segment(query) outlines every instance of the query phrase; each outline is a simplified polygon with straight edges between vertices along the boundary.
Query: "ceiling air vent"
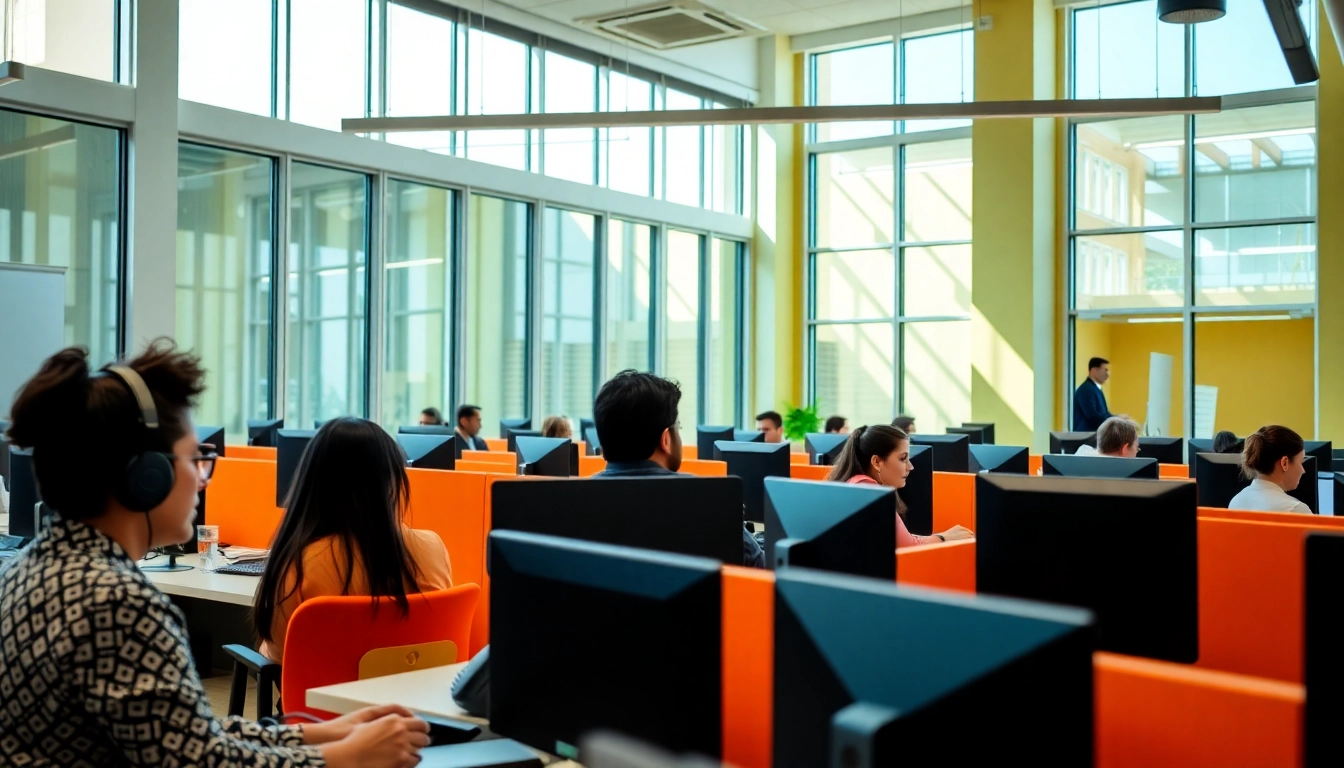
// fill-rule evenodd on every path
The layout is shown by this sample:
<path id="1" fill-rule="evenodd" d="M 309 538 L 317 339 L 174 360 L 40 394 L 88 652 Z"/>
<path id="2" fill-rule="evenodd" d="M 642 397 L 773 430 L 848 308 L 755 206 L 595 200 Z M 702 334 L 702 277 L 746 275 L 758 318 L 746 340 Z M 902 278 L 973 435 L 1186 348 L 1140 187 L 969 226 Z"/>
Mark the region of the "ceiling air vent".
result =
<path id="1" fill-rule="evenodd" d="M 638 43 L 656 49 L 663 50 L 752 35 L 764 31 L 762 27 L 690 0 L 680 0 L 673 3 L 661 3 L 575 20 L 580 25 L 597 30 L 609 36 Z"/>

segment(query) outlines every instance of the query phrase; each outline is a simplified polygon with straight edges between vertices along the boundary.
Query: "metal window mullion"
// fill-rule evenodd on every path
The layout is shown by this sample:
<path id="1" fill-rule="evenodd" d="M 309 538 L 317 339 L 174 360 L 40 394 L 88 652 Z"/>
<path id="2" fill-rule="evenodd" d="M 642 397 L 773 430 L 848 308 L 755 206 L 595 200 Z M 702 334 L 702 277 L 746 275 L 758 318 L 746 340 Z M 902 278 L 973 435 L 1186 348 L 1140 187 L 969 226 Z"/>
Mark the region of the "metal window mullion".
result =
<path id="1" fill-rule="evenodd" d="M 610 213 L 597 217 L 594 229 L 595 234 L 593 276 L 594 284 L 593 326 L 592 333 L 594 349 L 591 359 L 592 376 L 590 382 L 589 401 L 595 399 L 597 389 L 604 378 L 604 374 L 607 369 L 607 342 L 608 338 L 607 295 L 609 288 L 606 271 L 608 261 Z"/>
<path id="2" fill-rule="evenodd" d="M 905 313 L 903 290 L 904 274 L 905 248 L 896 244 L 893 253 L 893 261 L 895 270 L 893 306 L 895 310 L 893 321 L 894 342 L 893 359 L 897 363 L 893 368 L 894 418 L 904 410 L 903 363 L 903 317 Z M 904 171 L 906 156 L 904 146 L 898 145 L 893 148 L 893 181 L 896 192 L 896 204 L 893 208 L 894 224 L 893 232 L 897 234 L 898 241 L 904 241 L 905 182 Z M 903 52 L 904 48 L 897 39 L 898 48 Z"/>
<path id="3" fill-rule="evenodd" d="M 544 322 L 542 304 L 547 286 L 543 284 L 544 263 L 546 243 L 544 224 L 546 201 L 536 200 L 530 205 L 529 240 L 525 270 L 527 284 L 525 288 L 526 313 L 524 326 L 528 329 L 524 352 L 524 383 L 525 401 L 523 410 L 525 415 L 535 420 L 539 418 L 537 409 L 543 401 L 541 397 L 542 378 L 539 374 L 543 347 L 541 341 Z"/>
<path id="4" fill-rule="evenodd" d="M 697 355 L 697 402 L 699 418 L 702 422 L 707 419 L 709 401 L 708 392 L 710 383 L 711 364 L 708 340 L 710 314 L 707 310 L 711 294 L 709 284 L 712 277 L 710 273 L 710 261 L 711 236 L 700 233 L 698 261 L 699 268 L 697 292 L 697 337 L 696 341 Z"/>
<path id="5" fill-rule="evenodd" d="M 283 83 L 283 115 L 277 114 L 278 119 L 290 120 L 291 102 L 291 90 L 289 81 L 292 67 L 292 9 L 291 0 L 275 0 L 284 5 L 284 32 L 283 36 L 284 44 L 284 72 L 277 72 L 275 78 L 276 87 L 280 88 Z"/>
<path id="6" fill-rule="evenodd" d="M 381 421 L 382 387 L 386 355 L 387 307 L 384 268 L 388 260 L 389 224 L 387 213 L 388 178 L 384 172 L 369 178 L 370 200 L 366 207 L 370 214 L 367 227 L 370 246 L 366 252 L 366 314 L 365 323 L 366 367 L 365 393 L 367 418 L 376 422 Z"/>
<path id="7" fill-rule="evenodd" d="M 1184 214 L 1182 243 L 1183 247 L 1184 309 L 1182 314 L 1183 378 L 1185 389 L 1182 406 L 1185 434 L 1194 437 L 1194 390 L 1195 380 L 1194 317 L 1193 310 L 1196 294 L 1196 269 L 1194 255 L 1194 231 L 1193 220 L 1195 208 L 1195 138 L 1196 128 L 1193 114 L 1184 117 L 1186 163 L 1184 170 L 1186 189 L 1183 198 Z M 1192 67 L 1193 55 L 1191 50 L 1192 32 L 1187 28 L 1187 61 Z M 1187 91 L 1192 88 L 1193 74 L 1186 82 Z"/>
<path id="8" fill-rule="evenodd" d="M 664 224 L 660 224 L 655 227 L 657 242 L 657 255 L 655 267 L 651 270 L 654 274 L 654 301 L 655 307 L 653 323 L 653 368 L 658 375 L 667 375 L 666 337 L 668 324 L 664 308 L 668 305 L 667 294 L 668 286 L 667 273 L 669 228 Z"/>
<path id="9" fill-rule="evenodd" d="M 451 334 L 445 338 L 451 338 L 452 365 L 450 378 L 447 384 L 451 408 L 465 402 L 466 388 L 463 378 L 467 369 L 466 355 L 467 341 L 466 336 L 468 325 L 466 315 L 466 301 L 469 245 L 468 236 L 470 190 L 454 192 L 454 214 L 453 250 L 450 256 L 453 267 L 450 279 L 452 302 L 450 309 L 452 318 Z"/>
<path id="10" fill-rule="evenodd" d="M 276 158 L 273 179 L 271 278 L 271 351 L 269 365 L 270 384 L 268 396 L 268 418 L 281 418 L 285 412 L 287 380 L 288 309 L 289 279 L 288 260 L 291 219 L 290 214 L 291 177 L 290 158 L 286 155 Z"/>

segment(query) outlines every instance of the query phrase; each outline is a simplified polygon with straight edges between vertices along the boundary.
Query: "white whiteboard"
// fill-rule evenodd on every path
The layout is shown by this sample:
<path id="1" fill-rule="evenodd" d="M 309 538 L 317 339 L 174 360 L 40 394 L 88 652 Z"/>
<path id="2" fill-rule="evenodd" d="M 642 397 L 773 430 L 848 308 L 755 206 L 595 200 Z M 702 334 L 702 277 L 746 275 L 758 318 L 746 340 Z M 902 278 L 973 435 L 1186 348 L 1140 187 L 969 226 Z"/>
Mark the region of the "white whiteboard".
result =
<path id="1" fill-rule="evenodd" d="M 1171 381 L 1173 362 L 1172 356 L 1156 352 L 1150 352 L 1150 376 L 1145 429 L 1146 436 L 1169 436 L 1170 426 L 1172 400 Z"/>
<path id="2" fill-rule="evenodd" d="M 13 398 L 19 388 L 36 373 L 44 360 L 64 348 L 65 296 L 65 268 L 25 264 L 0 263 L 0 418 L 8 417 Z"/>

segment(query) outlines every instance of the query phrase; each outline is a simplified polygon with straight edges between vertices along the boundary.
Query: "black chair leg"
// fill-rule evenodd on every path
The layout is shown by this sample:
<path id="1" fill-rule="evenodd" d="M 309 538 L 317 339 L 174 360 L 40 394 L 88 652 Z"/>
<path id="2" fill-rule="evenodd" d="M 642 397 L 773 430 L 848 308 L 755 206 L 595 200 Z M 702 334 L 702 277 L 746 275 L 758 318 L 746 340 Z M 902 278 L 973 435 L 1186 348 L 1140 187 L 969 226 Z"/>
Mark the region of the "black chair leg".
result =
<path id="1" fill-rule="evenodd" d="M 243 664 L 235 663 L 232 676 L 228 706 L 228 716 L 242 717 L 246 698 L 246 685 L 248 677 L 248 670 Z"/>

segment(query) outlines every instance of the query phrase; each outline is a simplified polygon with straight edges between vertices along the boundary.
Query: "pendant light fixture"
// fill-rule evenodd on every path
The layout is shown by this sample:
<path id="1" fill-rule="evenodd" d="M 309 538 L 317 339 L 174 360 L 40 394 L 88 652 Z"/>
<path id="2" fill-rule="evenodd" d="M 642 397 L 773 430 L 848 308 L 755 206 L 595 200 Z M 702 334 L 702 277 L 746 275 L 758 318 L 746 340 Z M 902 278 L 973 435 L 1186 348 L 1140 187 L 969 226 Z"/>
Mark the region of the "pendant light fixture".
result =
<path id="1" fill-rule="evenodd" d="M 1226 13 L 1226 0 L 1158 0 L 1158 16 L 1161 21 L 1176 24 L 1191 24 L 1212 21 L 1222 18 Z"/>

